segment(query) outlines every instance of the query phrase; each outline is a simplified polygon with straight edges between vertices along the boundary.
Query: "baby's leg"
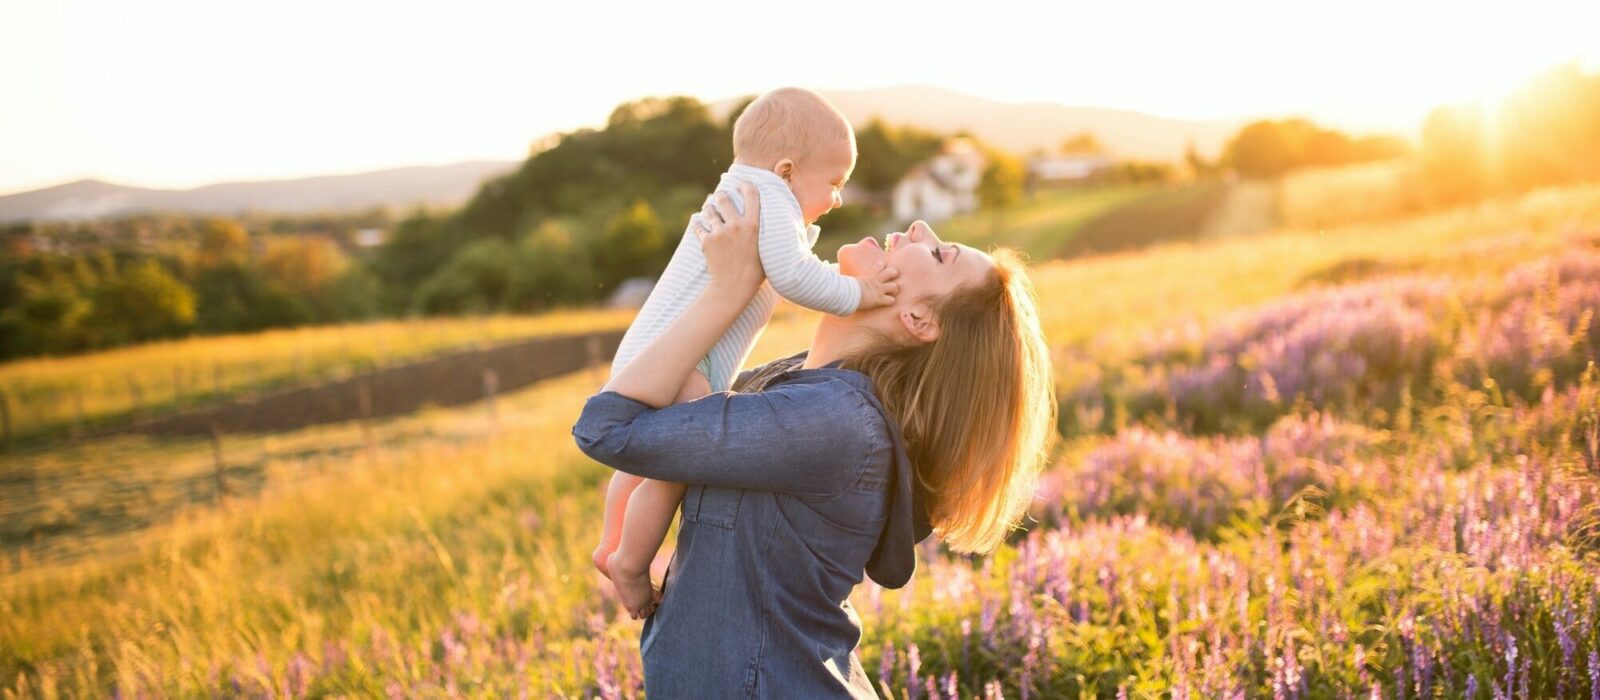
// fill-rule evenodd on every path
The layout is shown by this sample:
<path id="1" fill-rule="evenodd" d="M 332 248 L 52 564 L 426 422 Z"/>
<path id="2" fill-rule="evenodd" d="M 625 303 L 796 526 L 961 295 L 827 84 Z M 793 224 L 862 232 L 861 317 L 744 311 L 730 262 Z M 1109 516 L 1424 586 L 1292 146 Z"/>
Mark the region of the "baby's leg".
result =
<path id="1" fill-rule="evenodd" d="M 649 567 L 664 540 L 684 491 L 683 484 L 644 479 L 627 495 L 620 540 L 608 559 L 605 568 L 614 584 L 625 607 L 637 617 L 646 617 L 653 608 L 655 595 L 649 576 Z M 673 403 L 681 403 L 710 394 L 709 383 L 704 375 L 697 371 L 692 374 Z"/>
<path id="2" fill-rule="evenodd" d="M 610 578 L 609 559 L 618 546 L 623 528 L 623 522 L 630 496 L 645 478 L 615 470 L 608 486 L 604 507 L 602 533 L 599 544 L 592 554 L 592 564 L 604 575 Z"/>

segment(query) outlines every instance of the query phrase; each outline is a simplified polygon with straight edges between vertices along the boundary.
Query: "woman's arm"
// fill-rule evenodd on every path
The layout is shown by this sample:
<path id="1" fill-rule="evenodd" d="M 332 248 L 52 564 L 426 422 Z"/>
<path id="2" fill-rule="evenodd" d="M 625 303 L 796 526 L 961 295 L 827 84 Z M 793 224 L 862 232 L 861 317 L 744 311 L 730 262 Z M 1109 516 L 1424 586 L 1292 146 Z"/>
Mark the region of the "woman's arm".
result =
<path id="1" fill-rule="evenodd" d="M 711 275 L 711 281 L 694 302 L 603 387 L 601 391 L 612 391 L 653 408 L 668 407 L 677 396 L 692 370 L 731 326 L 751 300 L 764 279 L 757 255 L 757 235 L 760 212 L 759 198 L 753 186 L 742 182 L 740 191 L 748 205 L 742 216 L 738 215 L 727 195 L 719 192 L 715 209 L 722 217 L 710 216 L 711 232 L 697 230 Z"/>
<path id="2" fill-rule="evenodd" d="M 830 497 L 853 485 L 861 469 L 878 459 L 887 459 L 890 446 L 882 417 L 856 388 L 836 377 L 814 377 L 781 384 L 765 391 L 748 393 L 722 392 L 657 410 L 614 392 L 602 392 L 589 399 L 572 431 L 580 450 L 598 462 L 641 477 L 684 483 L 782 492 L 815 497 Z"/>

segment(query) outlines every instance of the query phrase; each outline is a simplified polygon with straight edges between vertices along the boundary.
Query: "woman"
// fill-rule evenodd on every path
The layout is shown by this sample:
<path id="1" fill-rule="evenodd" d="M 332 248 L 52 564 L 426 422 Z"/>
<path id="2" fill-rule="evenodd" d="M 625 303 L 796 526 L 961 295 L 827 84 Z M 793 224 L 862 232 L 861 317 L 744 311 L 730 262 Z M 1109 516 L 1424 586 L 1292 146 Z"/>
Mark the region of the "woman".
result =
<path id="1" fill-rule="evenodd" d="M 742 216 L 720 195 L 708 231 L 699 232 L 713 280 L 689 310 L 586 404 L 572 432 L 581 449 L 598 461 L 630 474 L 688 484 L 677 543 L 658 608 L 645 622 L 641 642 L 647 696 L 652 697 L 877 697 L 855 653 L 862 628 L 847 596 L 864 575 L 889 588 L 904 586 L 915 567 L 914 545 L 934 532 L 956 552 L 990 552 L 1015 527 L 1030 499 L 1056 411 L 1047 352 L 1024 268 L 1012 250 L 983 251 L 942 241 L 921 221 L 879 243 L 871 237 L 839 248 L 839 271 L 851 275 L 888 266 L 898 270 L 899 295 L 893 305 L 820 321 L 809 350 L 742 374 L 734 390 L 670 406 L 684 379 L 764 282 L 754 243 L 760 214 L 753 191 Z"/>

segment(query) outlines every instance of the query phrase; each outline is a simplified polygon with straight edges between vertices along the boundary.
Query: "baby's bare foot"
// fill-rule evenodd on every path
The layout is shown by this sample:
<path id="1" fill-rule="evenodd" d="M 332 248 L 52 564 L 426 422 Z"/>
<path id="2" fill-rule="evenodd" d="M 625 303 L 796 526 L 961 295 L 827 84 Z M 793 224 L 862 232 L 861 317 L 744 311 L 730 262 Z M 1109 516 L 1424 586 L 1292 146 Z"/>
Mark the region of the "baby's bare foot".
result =
<path id="1" fill-rule="evenodd" d="M 610 577 L 622 603 L 633 619 L 642 619 L 653 613 L 657 599 L 656 591 L 650 580 L 648 567 L 632 567 L 619 559 L 618 552 L 613 552 L 609 557 L 607 563 Z"/>
<path id="2" fill-rule="evenodd" d="M 607 578 L 611 578 L 609 559 L 613 550 L 609 549 L 603 545 L 596 548 L 592 554 L 592 562 L 595 568 Z"/>

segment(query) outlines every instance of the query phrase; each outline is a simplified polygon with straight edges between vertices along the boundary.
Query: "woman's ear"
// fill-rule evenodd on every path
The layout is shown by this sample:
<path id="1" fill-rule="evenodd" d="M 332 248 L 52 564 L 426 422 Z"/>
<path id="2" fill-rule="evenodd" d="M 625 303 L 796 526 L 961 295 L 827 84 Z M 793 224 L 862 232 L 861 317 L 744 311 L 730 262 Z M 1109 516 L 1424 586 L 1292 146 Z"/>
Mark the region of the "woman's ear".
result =
<path id="1" fill-rule="evenodd" d="M 785 158 L 777 162 L 773 167 L 773 172 L 786 181 L 790 180 L 796 164 L 793 160 Z"/>
<path id="2" fill-rule="evenodd" d="M 917 340 L 924 343 L 931 343 L 939 337 L 939 326 L 932 313 L 926 306 L 918 305 L 901 311 L 898 316 L 908 332 Z"/>

